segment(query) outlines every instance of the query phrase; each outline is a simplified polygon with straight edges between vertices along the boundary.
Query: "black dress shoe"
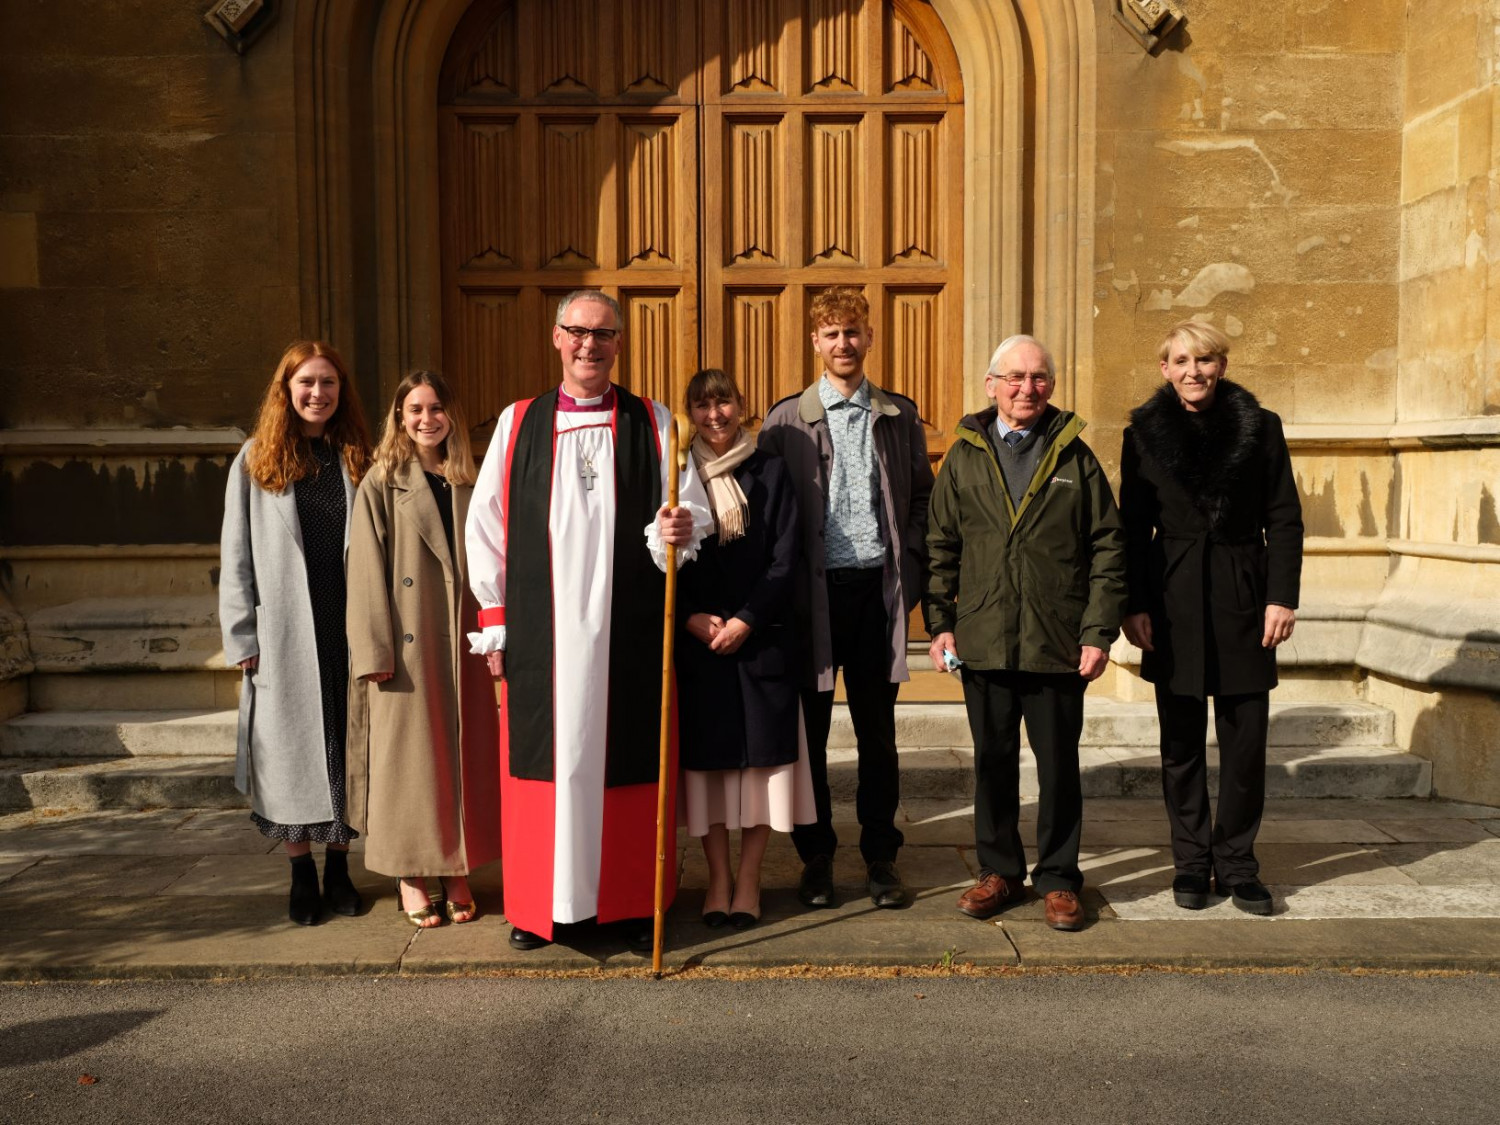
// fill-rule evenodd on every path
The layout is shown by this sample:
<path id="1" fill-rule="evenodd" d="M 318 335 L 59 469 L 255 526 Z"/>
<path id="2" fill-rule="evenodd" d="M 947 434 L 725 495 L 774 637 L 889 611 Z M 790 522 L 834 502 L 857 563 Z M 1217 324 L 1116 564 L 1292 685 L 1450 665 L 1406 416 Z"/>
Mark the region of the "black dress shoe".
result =
<path id="1" fill-rule="evenodd" d="M 650 953 L 654 951 L 655 932 L 654 917 L 623 920 L 617 924 L 629 949 L 638 953 Z"/>
<path id="2" fill-rule="evenodd" d="M 872 902 L 876 907 L 894 909 L 906 906 L 908 902 L 908 894 L 894 862 L 882 861 L 869 864 L 867 869 L 868 889 Z"/>
<path id="3" fill-rule="evenodd" d="M 316 924 L 322 917 L 322 901 L 319 893 L 318 878 L 313 856 L 308 854 L 292 858 L 291 863 L 291 883 L 288 914 L 291 921 L 300 925 L 309 926 Z"/>
<path id="4" fill-rule="evenodd" d="M 800 881 L 798 891 L 799 900 L 806 906 L 813 908 L 829 908 L 835 905 L 832 858 L 828 856 L 816 856 L 805 865 Z"/>
<path id="5" fill-rule="evenodd" d="M 742 931 L 751 927 L 759 920 L 758 916 L 744 911 L 735 911 L 728 916 L 728 923 L 735 930 Z"/>
<path id="6" fill-rule="evenodd" d="M 1229 897 L 1238 909 L 1254 915 L 1271 915 L 1275 905 L 1270 891 L 1256 879 L 1249 879 L 1231 885 L 1216 879 L 1216 888 L 1219 894 Z"/>
<path id="7" fill-rule="evenodd" d="M 513 949 L 525 951 L 533 950 L 551 944 L 549 940 L 544 938 L 537 934 L 517 927 L 513 927 L 509 937 L 509 944 Z"/>
<path id="8" fill-rule="evenodd" d="M 702 915 L 702 920 L 705 925 L 711 928 L 719 928 L 732 920 L 730 915 L 724 911 L 717 910 L 707 912 Z"/>
<path id="9" fill-rule="evenodd" d="M 1208 904 L 1210 885 L 1209 876 L 1202 874 L 1180 873 L 1175 876 L 1172 885 L 1174 901 L 1177 906 L 1185 909 L 1196 910 L 1204 909 Z"/>
<path id="10" fill-rule="evenodd" d="M 362 898 L 348 875 L 348 852 L 331 848 L 325 852 L 325 866 L 323 880 L 323 899 L 331 911 L 342 916 L 353 917 L 358 915 L 362 907 Z"/>

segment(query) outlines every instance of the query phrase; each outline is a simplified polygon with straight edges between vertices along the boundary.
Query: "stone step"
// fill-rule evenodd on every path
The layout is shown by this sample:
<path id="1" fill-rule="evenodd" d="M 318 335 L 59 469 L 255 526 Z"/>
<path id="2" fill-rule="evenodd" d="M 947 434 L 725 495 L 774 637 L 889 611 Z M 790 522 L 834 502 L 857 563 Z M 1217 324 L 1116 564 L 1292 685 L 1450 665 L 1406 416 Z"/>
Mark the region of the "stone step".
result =
<path id="1" fill-rule="evenodd" d="M 29 713 L 0 724 L 0 757 L 90 757 L 233 754 L 237 712 L 227 710 L 97 711 L 50 711 Z M 1269 742 L 1272 747 L 1389 747 L 1394 737 L 1394 716 L 1386 709 L 1363 703 L 1272 703 Z M 1082 746 L 1154 749 L 1158 742 L 1154 705 L 1097 699 L 1086 704 Z M 960 748 L 972 746 L 966 715 L 960 703 L 898 704 L 895 712 L 898 746 L 915 748 Z M 854 748 L 856 739 L 846 707 L 836 706 L 829 741 L 830 750 Z M 1210 721 L 1208 735 L 1211 745 L 1216 738 Z"/>
<path id="2" fill-rule="evenodd" d="M 237 669 L 199 669 L 170 671 L 35 673 L 28 678 L 28 711 L 115 711 L 157 709 L 186 709 L 219 710 L 236 707 L 242 673 Z"/>
<path id="3" fill-rule="evenodd" d="M 0 724 L 0 758 L 94 758 L 199 756 L 233 758 L 237 725 L 236 710 L 100 710 L 96 711 L 40 711 L 18 716 Z"/>
<path id="4" fill-rule="evenodd" d="M 1349 746 L 1388 746 L 1394 741 L 1394 714 L 1385 708 L 1365 703 L 1297 703 L 1272 701 L 1270 712 L 1269 745 L 1292 747 Z M 1084 746 L 1121 746 L 1154 748 L 1159 744 L 1154 702 L 1126 702 L 1090 697 L 1085 705 L 1084 729 L 1079 743 Z M 935 703 L 898 703 L 896 710 L 896 738 L 901 747 L 958 747 L 973 746 L 966 714 L 961 704 Z M 838 706 L 835 710 L 829 741 L 830 748 L 853 748 L 856 739 L 846 707 Z M 1210 710 L 1208 742 L 1217 743 Z"/>
<path id="5" fill-rule="evenodd" d="M 220 756 L 176 756 L 166 757 L 130 757 L 107 759 L 8 759 L 0 763 L 0 809 L 85 810 L 168 808 L 246 808 L 246 800 L 234 787 L 234 760 Z"/>
<path id="6" fill-rule="evenodd" d="M 0 809 L 84 810 L 142 808 L 238 808 L 245 802 L 233 787 L 234 761 L 224 755 L 183 755 L 98 758 L 9 758 L 0 763 Z M 1281 798 L 1371 798 L 1426 797 L 1431 795 L 1431 766 L 1427 761 L 1393 749 L 1374 747 L 1303 748 L 1274 746 L 1268 753 L 1267 796 Z M 1086 797 L 1158 797 L 1161 792 L 1157 757 L 1134 748 L 1084 747 L 1079 755 L 1083 788 Z M 968 798 L 973 792 L 972 752 L 962 748 L 904 750 L 901 754 L 902 791 L 905 798 Z M 831 750 L 829 757 L 830 787 L 835 800 L 852 800 L 856 785 L 856 762 L 853 750 Z M 1037 796 L 1037 768 L 1029 750 L 1021 751 L 1021 796 Z M 1217 784 L 1217 754 L 1210 750 L 1210 787 Z"/>
<path id="7" fill-rule="evenodd" d="M 81 599 L 26 614 L 29 644 L 36 671 L 43 673 L 83 674 L 92 673 L 219 670 L 223 667 L 222 638 L 218 623 L 216 596 L 130 596 Z"/>

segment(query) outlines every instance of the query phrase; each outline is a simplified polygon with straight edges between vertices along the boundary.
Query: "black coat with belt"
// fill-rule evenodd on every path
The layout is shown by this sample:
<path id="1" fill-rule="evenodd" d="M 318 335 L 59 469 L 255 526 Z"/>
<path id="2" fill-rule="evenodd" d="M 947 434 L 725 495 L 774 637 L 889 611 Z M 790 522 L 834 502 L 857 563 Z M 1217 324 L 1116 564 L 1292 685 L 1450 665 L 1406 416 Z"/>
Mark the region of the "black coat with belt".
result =
<path id="1" fill-rule="evenodd" d="M 1121 513 L 1127 535 L 1128 613 L 1150 613 L 1154 651 L 1143 654 L 1142 677 L 1174 694 L 1203 698 L 1266 691 L 1277 685 L 1275 650 L 1261 647 L 1266 604 L 1298 607 L 1303 537 L 1301 505 L 1280 417 L 1261 407 L 1252 393 L 1233 382 L 1220 380 L 1211 409 L 1197 414 L 1184 409 L 1173 387 L 1165 385 L 1133 413 L 1124 435 L 1121 466 Z"/>
<path id="2" fill-rule="evenodd" d="M 686 564 L 679 575 L 676 656 L 680 758 L 682 767 L 699 771 L 787 765 L 798 759 L 798 697 L 792 616 L 793 585 L 800 556 L 800 537 L 796 497 L 783 459 L 757 450 L 733 472 L 748 501 L 749 519 L 744 537 L 722 544 L 716 534 L 704 540 L 697 559 Z M 686 631 L 686 621 L 694 612 L 741 618 L 753 629 L 736 653 L 721 656 Z"/>

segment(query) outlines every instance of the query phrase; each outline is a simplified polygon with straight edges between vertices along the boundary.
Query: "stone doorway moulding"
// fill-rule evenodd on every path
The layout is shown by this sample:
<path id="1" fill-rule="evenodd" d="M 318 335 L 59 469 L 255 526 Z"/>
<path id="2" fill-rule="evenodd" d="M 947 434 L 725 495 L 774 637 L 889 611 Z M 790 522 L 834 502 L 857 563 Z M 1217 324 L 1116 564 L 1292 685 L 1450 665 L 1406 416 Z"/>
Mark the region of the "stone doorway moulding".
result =
<path id="1" fill-rule="evenodd" d="M 305 0 L 294 12 L 302 331 L 334 340 L 354 353 L 367 393 L 385 392 L 411 367 L 441 364 L 442 299 L 439 216 L 438 82 L 445 51 L 471 0 Z M 955 45 L 966 92 L 964 242 L 964 399 L 969 407 L 982 401 L 982 375 L 995 342 L 1009 333 L 1028 330 L 1050 344 L 1059 365 L 1058 402 L 1089 411 L 1093 378 L 1091 280 L 1093 257 L 1095 23 L 1092 0 L 930 0 Z"/>

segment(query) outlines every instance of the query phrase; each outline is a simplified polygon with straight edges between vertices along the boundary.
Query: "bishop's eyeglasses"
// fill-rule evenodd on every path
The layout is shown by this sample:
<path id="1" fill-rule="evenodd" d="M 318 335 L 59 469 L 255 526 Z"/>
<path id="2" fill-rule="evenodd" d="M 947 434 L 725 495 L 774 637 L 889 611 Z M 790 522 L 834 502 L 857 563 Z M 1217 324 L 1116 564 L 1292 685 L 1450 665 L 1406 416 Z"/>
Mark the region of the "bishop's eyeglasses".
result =
<path id="1" fill-rule="evenodd" d="M 591 336 L 600 343 L 611 343 L 620 335 L 620 330 L 616 328 L 590 328 L 581 326 L 559 325 L 575 342 L 581 342 Z"/>

